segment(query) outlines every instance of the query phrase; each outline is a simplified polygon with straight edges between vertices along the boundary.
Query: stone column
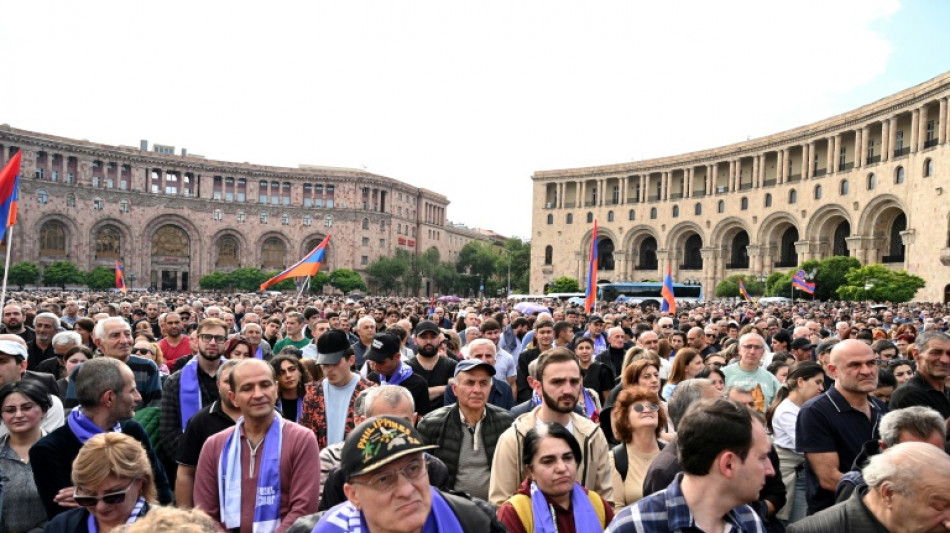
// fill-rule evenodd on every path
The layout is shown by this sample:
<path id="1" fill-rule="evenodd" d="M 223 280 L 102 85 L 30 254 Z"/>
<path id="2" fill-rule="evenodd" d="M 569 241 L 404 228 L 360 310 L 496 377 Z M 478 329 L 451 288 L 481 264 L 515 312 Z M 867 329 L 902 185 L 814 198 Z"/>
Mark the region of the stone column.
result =
<path id="1" fill-rule="evenodd" d="M 945 143 L 947 138 L 947 119 L 948 115 L 947 111 L 948 105 L 948 98 L 941 98 L 939 101 L 939 108 L 938 125 L 937 129 L 938 133 L 938 143 L 941 145 Z"/>
<path id="2" fill-rule="evenodd" d="M 896 149 L 896 143 L 898 128 L 898 116 L 895 115 L 889 119 L 890 127 L 889 125 L 888 160 L 890 160 L 893 156 L 893 154 Z"/>
<path id="3" fill-rule="evenodd" d="M 777 159 L 776 180 L 777 184 L 782 184 L 785 182 L 786 174 L 786 158 L 787 150 L 783 148 L 777 151 Z"/>
<path id="4" fill-rule="evenodd" d="M 577 207 L 584 207 L 585 197 L 586 181 L 580 181 L 578 188 L 578 193 L 579 199 L 578 197 Z"/>
<path id="5" fill-rule="evenodd" d="M 707 195 L 712 195 L 715 191 L 715 187 L 717 186 L 718 176 L 718 164 L 710 165 L 710 171 L 708 177 L 707 175 L 708 180 L 707 191 Z"/>
<path id="6" fill-rule="evenodd" d="M 758 155 L 753 156 L 752 168 L 751 185 L 752 188 L 755 188 L 759 187 L 760 158 L 760 155 L 756 154 Z"/>
<path id="7" fill-rule="evenodd" d="M 881 149 L 881 162 L 885 162 L 889 160 L 891 147 L 890 138 L 890 119 L 885 119 L 881 121 L 881 140 L 882 144 Z"/>
<path id="8" fill-rule="evenodd" d="M 620 178 L 620 183 L 619 188 L 620 186 L 619 201 L 620 205 L 625 205 L 627 197 L 627 178 L 628 177 L 624 176 Z"/>
<path id="9" fill-rule="evenodd" d="M 808 180 L 811 178 L 812 162 L 811 163 L 814 147 L 814 142 L 809 142 L 804 144 L 803 145 L 802 176 L 802 180 Z"/>
<path id="10" fill-rule="evenodd" d="M 908 229 L 899 233 L 905 248 L 904 253 L 904 260 L 903 267 L 906 271 L 910 269 L 911 245 L 914 243 L 916 230 L 914 229 Z"/>
<path id="11" fill-rule="evenodd" d="M 727 187 L 727 191 L 731 192 L 735 192 L 738 187 L 737 170 L 738 164 L 738 160 L 731 160 L 729 170 L 729 182 Z"/>
<path id="12" fill-rule="evenodd" d="M 684 174 L 684 188 L 683 192 L 684 198 L 688 198 L 692 196 L 692 167 L 685 169 Z"/>
<path id="13" fill-rule="evenodd" d="M 917 151 L 918 141 L 920 137 L 918 130 L 920 126 L 920 108 L 912 110 L 911 135 L 909 146 L 909 153 L 914 153 Z"/>
<path id="14" fill-rule="evenodd" d="M 929 119 L 928 107 L 926 105 L 922 105 L 919 109 L 919 118 L 918 145 L 918 150 L 921 151 L 925 149 L 927 138 L 926 131 L 927 133 L 927 123 Z"/>
<path id="15" fill-rule="evenodd" d="M 854 168 L 859 168 L 863 166 L 862 163 L 865 157 L 867 140 L 868 126 L 863 127 L 865 128 L 855 129 L 855 147 Z"/>
<path id="16" fill-rule="evenodd" d="M 645 203 L 647 196 L 647 192 L 646 192 L 648 184 L 647 175 L 643 173 L 640 177 L 640 187 L 638 193 L 638 199 L 640 203 Z"/>

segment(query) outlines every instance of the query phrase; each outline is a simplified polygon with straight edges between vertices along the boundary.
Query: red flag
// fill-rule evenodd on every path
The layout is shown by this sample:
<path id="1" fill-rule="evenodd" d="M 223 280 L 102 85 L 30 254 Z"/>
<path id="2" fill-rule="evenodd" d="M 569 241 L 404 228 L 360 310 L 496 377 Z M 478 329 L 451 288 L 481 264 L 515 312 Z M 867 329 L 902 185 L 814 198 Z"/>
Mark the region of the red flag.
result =
<path id="1" fill-rule="evenodd" d="M 598 228 L 597 221 L 595 218 L 594 224 L 589 257 L 589 270 L 587 280 L 587 287 L 585 295 L 585 313 L 590 313 L 594 307 L 596 300 L 596 281 L 598 265 Z"/>
<path id="2" fill-rule="evenodd" d="M 21 156 L 22 152 L 18 151 L 8 162 L 0 172 L 0 231 L 3 239 L 6 237 L 7 229 L 15 224 L 17 220 L 18 202 L 18 186 L 21 164 Z"/>

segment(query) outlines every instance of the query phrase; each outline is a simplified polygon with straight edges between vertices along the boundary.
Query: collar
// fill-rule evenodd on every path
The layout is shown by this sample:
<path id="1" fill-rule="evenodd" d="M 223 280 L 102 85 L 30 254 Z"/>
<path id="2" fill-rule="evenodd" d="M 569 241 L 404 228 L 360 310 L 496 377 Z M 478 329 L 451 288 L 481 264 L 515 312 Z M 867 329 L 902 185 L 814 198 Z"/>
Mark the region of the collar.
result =
<path id="1" fill-rule="evenodd" d="M 488 410 L 487 405 L 483 408 L 483 412 L 481 416 L 478 421 L 476 421 L 475 425 L 476 431 L 482 421 L 486 418 Z M 459 418 L 463 425 L 471 427 L 473 426 L 467 422 L 461 409 L 459 407 L 458 410 Z"/>
<path id="2" fill-rule="evenodd" d="M 684 475 L 681 471 L 676 476 L 665 492 L 665 502 L 669 527 L 669 531 L 688 531 L 696 528 L 694 518 L 686 503 L 680 484 Z M 733 529 L 737 531 L 757 531 L 756 527 L 749 527 L 747 515 L 755 513 L 746 505 L 740 505 L 724 515 L 724 520 L 731 524 Z"/>
<path id="3" fill-rule="evenodd" d="M 950 392 L 950 388 L 946 387 L 939 389 L 934 388 L 918 371 L 913 377 L 912 375 L 911 381 L 915 381 L 919 386 L 922 389 L 926 391 L 929 390 L 933 390 L 939 392 L 943 394 L 947 394 Z"/>
<path id="4" fill-rule="evenodd" d="M 836 387 L 832 387 L 832 388 L 824 393 L 824 394 L 839 413 L 849 411 L 860 412 L 851 406 L 850 404 L 837 389 Z M 876 416 L 880 417 L 882 412 L 882 408 L 879 400 L 869 395 L 868 398 L 870 406 L 872 417 L 874 417 L 876 412 Z"/>

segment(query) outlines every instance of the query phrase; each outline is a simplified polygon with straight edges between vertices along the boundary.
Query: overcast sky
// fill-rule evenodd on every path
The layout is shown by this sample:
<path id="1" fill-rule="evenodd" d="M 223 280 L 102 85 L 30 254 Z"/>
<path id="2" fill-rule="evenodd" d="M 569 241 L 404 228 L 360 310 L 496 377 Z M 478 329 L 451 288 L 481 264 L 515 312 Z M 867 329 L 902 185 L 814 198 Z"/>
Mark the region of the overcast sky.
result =
<path id="1" fill-rule="evenodd" d="M 296 167 L 299 163 L 362 168 L 447 195 L 449 220 L 529 238 L 533 171 L 625 162 L 710 148 L 778 132 L 844 112 L 948 71 L 950 1 L 850 0 L 781 2 L 499 1 L 383 1 L 229 2 L 164 0 L 160 2 L 5 2 L 0 25 L 0 56 L 5 77 L 0 86 L 0 124 L 96 142 L 137 146 L 140 139 L 177 146 L 212 159 Z"/>

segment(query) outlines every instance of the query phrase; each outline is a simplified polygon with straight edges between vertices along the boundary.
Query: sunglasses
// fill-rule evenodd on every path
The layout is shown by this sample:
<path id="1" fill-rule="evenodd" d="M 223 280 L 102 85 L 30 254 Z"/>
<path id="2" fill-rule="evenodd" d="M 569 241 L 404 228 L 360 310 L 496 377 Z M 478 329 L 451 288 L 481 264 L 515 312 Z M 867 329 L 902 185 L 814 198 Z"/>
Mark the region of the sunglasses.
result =
<path id="1" fill-rule="evenodd" d="M 131 353 L 135 354 L 146 355 L 146 354 L 151 355 L 152 353 L 151 349 L 145 348 L 133 348 L 131 352 Z"/>
<path id="2" fill-rule="evenodd" d="M 651 403 L 647 404 L 636 404 L 632 406 L 633 410 L 639 413 L 641 413 L 645 411 L 656 412 L 659 410 L 659 405 Z"/>
<path id="3" fill-rule="evenodd" d="M 73 497 L 75 503 L 82 507 L 94 507 L 101 501 L 108 505 L 112 505 L 119 504 L 125 501 L 128 492 L 136 480 L 132 480 L 129 485 L 125 490 L 106 494 L 101 497 L 91 496 L 81 496 L 76 494 L 76 490 L 74 490 Z"/>

